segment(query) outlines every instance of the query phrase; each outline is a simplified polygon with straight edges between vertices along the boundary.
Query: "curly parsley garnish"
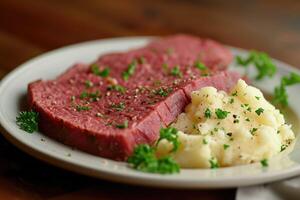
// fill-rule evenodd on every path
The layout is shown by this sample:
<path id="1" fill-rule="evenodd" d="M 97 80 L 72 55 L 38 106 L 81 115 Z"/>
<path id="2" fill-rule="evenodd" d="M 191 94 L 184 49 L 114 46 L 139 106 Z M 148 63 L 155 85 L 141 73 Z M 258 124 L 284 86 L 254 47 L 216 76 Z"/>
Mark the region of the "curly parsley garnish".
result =
<path id="1" fill-rule="evenodd" d="M 277 69 L 272 60 L 266 53 L 262 52 L 254 51 L 250 51 L 248 57 L 244 58 L 240 56 L 236 56 L 236 60 L 237 64 L 241 66 L 246 68 L 250 66 L 251 64 L 254 65 L 257 70 L 258 73 L 256 77 L 255 78 L 256 80 L 260 80 L 264 78 L 265 77 L 271 77 L 276 73 Z"/>
<path id="2" fill-rule="evenodd" d="M 108 77 L 110 72 L 110 68 L 107 67 L 105 68 L 101 71 L 99 70 L 99 66 L 97 64 L 93 64 L 91 67 L 91 69 L 92 73 L 98 76 L 104 77 Z"/>
<path id="3" fill-rule="evenodd" d="M 29 133 L 32 133 L 38 130 L 38 118 L 39 114 L 37 112 L 31 111 L 21 111 L 20 113 L 19 111 L 19 116 L 16 117 L 16 122 L 20 129 L 21 129 Z"/>
<path id="4" fill-rule="evenodd" d="M 218 109 L 215 110 L 215 113 L 218 119 L 225 119 L 230 112 L 226 111 L 222 111 L 224 110 L 218 108 Z"/>
<path id="5" fill-rule="evenodd" d="M 155 149 L 146 144 L 142 144 L 144 145 L 140 145 L 135 148 L 132 156 L 128 158 L 128 163 L 132 165 L 133 168 L 138 170 L 140 171 L 152 173 L 167 174 L 179 173 L 180 172 L 180 168 L 178 164 L 170 157 L 166 157 L 158 159 L 155 155 Z"/>
<path id="6" fill-rule="evenodd" d="M 140 171 L 152 173 L 167 174 L 179 173 L 180 172 L 180 168 L 178 164 L 176 163 L 172 157 L 168 156 L 161 158 L 157 158 L 155 152 L 156 154 L 156 146 L 154 147 L 150 147 L 150 146 L 146 144 L 141 144 L 143 145 L 140 145 L 135 148 L 132 156 L 128 158 L 128 163 L 132 165 L 133 168 L 138 170 Z M 172 152 L 176 151 L 178 149 L 179 145 L 178 137 L 177 133 L 178 133 L 177 129 L 170 127 L 168 128 L 161 128 L 160 133 L 160 137 L 157 142 L 156 145 L 163 139 L 167 140 L 173 144 L 173 147 Z"/>
<path id="7" fill-rule="evenodd" d="M 287 106 L 288 104 L 288 95 L 286 89 L 287 86 L 289 86 L 300 83 L 300 75 L 292 72 L 292 73 L 289 74 L 289 76 L 283 76 L 281 80 L 281 82 L 279 86 L 275 87 L 274 92 L 273 102 L 276 104 L 279 104 L 283 106 Z"/>
<path id="8" fill-rule="evenodd" d="M 122 74 L 122 78 L 126 81 L 133 75 L 137 66 L 137 62 L 138 61 L 134 60 L 128 65 L 128 67 Z"/>
<path id="9" fill-rule="evenodd" d="M 160 131 L 160 137 L 157 142 L 156 145 L 157 146 L 161 140 L 165 139 L 171 143 L 173 144 L 173 150 L 172 148 L 171 152 L 175 152 L 177 151 L 179 146 L 178 135 L 178 131 L 177 129 L 172 127 L 167 127 L 169 128 L 161 128 Z"/>

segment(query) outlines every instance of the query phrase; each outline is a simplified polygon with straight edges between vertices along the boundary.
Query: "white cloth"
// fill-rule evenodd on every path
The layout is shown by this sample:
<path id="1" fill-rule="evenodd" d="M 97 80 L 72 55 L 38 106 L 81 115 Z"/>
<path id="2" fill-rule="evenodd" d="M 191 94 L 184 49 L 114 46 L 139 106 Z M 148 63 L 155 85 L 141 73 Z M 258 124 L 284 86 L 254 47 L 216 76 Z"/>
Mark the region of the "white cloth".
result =
<path id="1" fill-rule="evenodd" d="M 236 200 L 300 200 L 300 177 L 296 177 L 291 179 L 264 185 L 253 186 L 245 187 L 238 188 L 236 196 Z"/>

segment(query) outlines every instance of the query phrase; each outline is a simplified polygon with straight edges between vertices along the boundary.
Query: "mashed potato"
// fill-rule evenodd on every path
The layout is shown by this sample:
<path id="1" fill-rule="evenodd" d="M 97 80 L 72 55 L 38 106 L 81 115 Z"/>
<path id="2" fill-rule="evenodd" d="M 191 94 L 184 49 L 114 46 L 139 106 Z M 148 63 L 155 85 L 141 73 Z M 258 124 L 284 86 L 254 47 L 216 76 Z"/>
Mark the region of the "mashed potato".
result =
<path id="1" fill-rule="evenodd" d="M 179 130 L 180 149 L 175 153 L 171 154 L 181 167 L 188 168 L 204 168 L 230 166 L 258 162 L 276 155 L 287 147 L 295 137 L 290 125 L 285 124 L 284 116 L 272 105 L 265 99 L 261 91 L 255 87 L 249 86 L 242 80 L 239 81 L 229 94 L 212 87 L 205 87 L 197 91 L 192 92 L 191 96 L 192 102 L 186 108 L 186 112 L 181 114 L 172 126 Z M 169 155 L 173 145 L 164 140 L 158 144 L 158 156 Z"/>

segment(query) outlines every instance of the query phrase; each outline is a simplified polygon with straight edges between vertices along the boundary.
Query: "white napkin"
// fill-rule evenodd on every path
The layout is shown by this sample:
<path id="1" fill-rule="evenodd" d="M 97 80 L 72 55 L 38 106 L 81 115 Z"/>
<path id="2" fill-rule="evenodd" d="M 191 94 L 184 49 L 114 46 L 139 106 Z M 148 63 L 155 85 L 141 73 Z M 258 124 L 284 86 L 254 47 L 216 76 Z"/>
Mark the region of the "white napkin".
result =
<path id="1" fill-rule="evenodd" d="M 289 179 L 284 181 L 276 182 L 270 184 L 254 186 L 238 188 L 236 196 L 236 200 L 299 200 L 300 198 L 300 177 L 296 177 L 296 178 Z"/>

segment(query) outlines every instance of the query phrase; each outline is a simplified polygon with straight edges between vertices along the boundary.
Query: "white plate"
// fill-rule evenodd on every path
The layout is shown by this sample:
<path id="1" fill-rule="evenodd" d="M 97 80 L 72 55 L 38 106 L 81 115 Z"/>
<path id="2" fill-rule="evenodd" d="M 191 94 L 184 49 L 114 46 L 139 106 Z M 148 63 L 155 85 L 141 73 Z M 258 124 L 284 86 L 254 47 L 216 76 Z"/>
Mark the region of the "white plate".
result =
<path id="1" fill-rule="evenodd" d="M 15 119 L 21 109 L 21 102 L 25 102 L 26 88 L 28 83 L 38 79 L 52 79 L 63 72 L 75 62 L 84 62 L 88 63 L 95 60 L 100 55 L 108 52 L 124 50 L 146 44 L 152 38 L 146 37 L 134 37 L 130 38 L 120 38 L 88 42 L 65 47 L 42 55 L 27 62 L 20 66 L 4 78 L 0 85 L 0 121 L 4 130 L 2 132 L 7 139 L 20 148 L 33 156 L 60 167 L 74 171 L 79 173 L 109 180 L 133 184 L 162 187 L 185 188 L 223 188 L 249 185 L 268 182 L 285 178 L 300 174 L 300 142 L 296 143 L 294 151 L 290 155 L 283 157 L 278 157 L 270 160 L 270 166 L 266 169 L 262 169 L 261 164 L 255 164 L 217 169 L 192 169 L 182 170 L 180 174 L 176 175 L 165 175 L 149 174 L 136 171 L 129 168 L 126 163 L 118 162 L 94 156 L 77 150 L 73 150 L 69 147 L 55 141 L 39 133 L 29 134 L 19 129 L 15 122 Z M 272 92 L 275 85 L 279 83 L 279 75 L 286 74 L 294 69 L 279 61 L 275 61 L 279 68 L 279 74 L 273 80 L 266 80 L 256 84 L 266 92 Z M 300 86 L 296 86 L 289 89 L 290 99 L 290 104 L 296 113 L 300 114 L 300 107 L 296 105 L 300 100 L 298 93 L 300 90 Z M 243 54 L 245 51 L 235 48 L 231 48 L 234 54 Z M 45 141 L 41 141 L 42 137 Z"/>

